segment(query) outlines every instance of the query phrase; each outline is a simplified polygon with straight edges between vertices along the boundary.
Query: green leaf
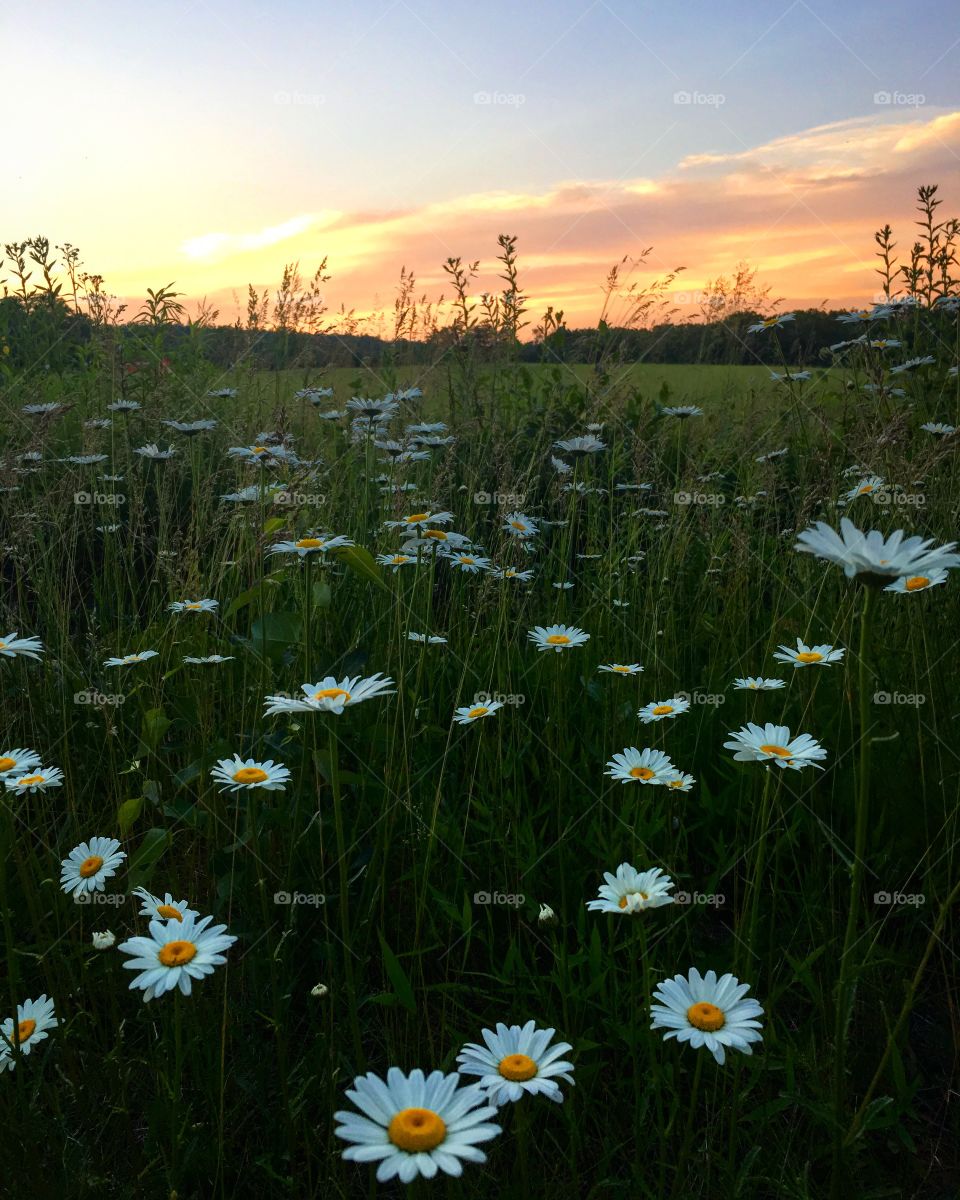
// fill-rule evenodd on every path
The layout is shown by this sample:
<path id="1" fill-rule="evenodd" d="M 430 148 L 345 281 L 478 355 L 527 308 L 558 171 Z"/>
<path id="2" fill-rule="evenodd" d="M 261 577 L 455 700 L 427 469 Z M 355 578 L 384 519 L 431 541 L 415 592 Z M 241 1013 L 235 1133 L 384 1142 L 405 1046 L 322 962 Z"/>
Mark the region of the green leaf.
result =
<path id="1" fill-rule="evenodd" d="M 295 612 L 278 611 L 267 613 L 253 622 L 251 634 L 251 641 L 256 648 L 264 641 L 288 645 L 297 642 L 301 637 L 302 621 L 300 615 Z"/>
<path id="2" fill-rule="evenodd" d="M 166 830 L 152 827 L 145 835 L 137 850 L 130 857 L 128 869 L 128 881 L 131 889 L 144 884 L 153 868 L 172 841 L 170 833 Z"/>
<path id="3" fill-rule="evenodd" d="M 166 716 L 162 708 L 156 708 L 146 711 L 143 715 L 141 730 L 141 739 L 146 746 L 155 751 L 160 741 L 172 723 Z"/>
<path id="4" fill-rule="evenodd" d="M 263 534 L 270 534 L 284 527 L 287 523 L 285 519 L 280 517 L 271 517 L 264 523 L 263 530 Z"/>
<path id="5" fill-rule="evenodd" d="M 129 798 L 121 804 L 118 810 L 118 820 L 120 837 L 124 838 L 140 815 L 143 807 L 144 797 Z"/>
<path id="6" fill-rule="evenodd" d="M 362 547 L 355 546 L 351 547 L 342 547 L 332 552 L 354 572 L 372 582 L 392 595 L 392 590 L 383 579 L 375 560 L 369 551 Z"/>
<path id="7" fill-rule="evenodd" d="M 381 945 L 384 968 L 393 988 L 399 1003 L 411 1013 L 416 1013 L 416 1004 L 413 989 L 399 961 L 383 937 L 382 933 L 378 933 L 379 940 Z"/>

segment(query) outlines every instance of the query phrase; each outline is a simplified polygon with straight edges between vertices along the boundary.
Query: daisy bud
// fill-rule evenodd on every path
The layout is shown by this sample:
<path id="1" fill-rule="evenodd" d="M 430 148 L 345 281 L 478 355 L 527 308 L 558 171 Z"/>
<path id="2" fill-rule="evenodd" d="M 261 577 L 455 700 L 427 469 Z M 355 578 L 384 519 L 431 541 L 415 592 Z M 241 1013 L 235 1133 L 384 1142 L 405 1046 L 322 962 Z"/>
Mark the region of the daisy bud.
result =
<path id="1" fill-rule="evenodd" d="M 114 932 L 108 931 L 96 932 L 92 932 L 92 943 L 95 950 L 106 950 L 112 948 L 116 940 Z"/>
<path id="2" fill-rule="evenodd" d="M 319 983 L 311 989 L 311 996 L 322 999 L 329 994 L 329 988 L 324 983 Z"/>
<path id="3" fill-rule="evenodd" d="M 553 926 L 557 924 L 558 920 L 554 911 L 551 907 L 545 904 L 541 904 L 538 921 L 541 926 Z"/>

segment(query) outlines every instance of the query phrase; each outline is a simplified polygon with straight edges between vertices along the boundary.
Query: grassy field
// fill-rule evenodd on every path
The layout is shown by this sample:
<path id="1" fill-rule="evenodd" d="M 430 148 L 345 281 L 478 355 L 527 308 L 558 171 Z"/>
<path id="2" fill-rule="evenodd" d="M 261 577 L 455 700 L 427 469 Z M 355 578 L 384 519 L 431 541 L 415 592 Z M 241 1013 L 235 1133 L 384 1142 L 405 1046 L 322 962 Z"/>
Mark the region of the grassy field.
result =
<path id="1" fill-rule="evenodd" d="M 765 368 L 635 366 L 600 381 L 590 368 L 480 368 L 452 354 L 432 371 L 219 374 L 203 362 L 148 369 L 124 381 L 135 411 L 115 411 L 120 379 L 106 363 L 60 378 L 34 371 L 4 379 L 1 633 L 41 639 L 39 656 L 0 657 L 3 748 L 39 756 L 31 771 L 61 784 L 32 790 L 11 770 L 0 816 L 0 904 L 4 920 L 4 1013 L 46 994 L 58 1021 L 43 1041 L 26 1023 L 1 1054 L 11 1194 L 89 1198 L 355 1197 L 403 1190 L 344 1154 L 336 1119 L 358 1074 L 457 1069 L 457 1055 L 499 1022 L 555 1029 L 574 1071 L 559 1104 L 531 1094 L 497 1109 L 486 1162 L 410 1186 L 461 1197 L 948 1198 L 960 1182 L 952 1085 L 957 1059 L 958 795 L 955 580 L 899 595 L 850 583 L 840 568 L 794 550 L 797 534 L 816 519 L 953 540 L 960 480 L 955 438 L 923 431 L 924 422 L 957 422 L 960 401 L 950 359 L 891 378 L 866 346 L 844 366 L 803 384 L 773 384 Z M 692 968 L 735 974 L 764 1009 L 751 1056 L 729 1047 L 725 1062 L 650 1028 L 655 989 Z M 128 942 L 155 929 L 191 947 L 182 901 L 236 938 L 186 996 L 176 989 L 145 1002 Z M 736 759 L 725 743 L 750 720 L 812 735 L 826 755 L 804 770 Z M 625 863 L 671 877 L 673 903 L 589 912 L 605 874 Z M 59 884 L 70 851 L 97 881 L 95 837 L 115 838 L 126 857 L 81 904 Z M 319 413 L 416 384 L 379 436 Z M 377 673 L 392 681 L 385 693 L 336 711 L 265 712 L 266 697 L 322 694 L 333 703 Z M 609 776 L 614 755 L 632 748 L 665 751 L 674 767 L 659 786 Z M 438 553 L 429 537 L 398 570 L 385 562 L 417 528 L 461 533 L 480 569 Z M 210 774 L 233 756 L 287 768 L 276 791 Z M 398 461 L 410 423 L 446 422 L 424 460 Z M 773 656 L 800 640 L 844 655 L 796 667 Z M 590 635 L 541 652 L 529 632 L 557 622 Z M 355 544 L 326 551 L 271 552 L 277 543 L 336 535 Z M 603 447 L 577 457 L 555 446 L 592 425 Z M 150 923 L 133 888 L 179 911 Z M 206 420 L 217 425 L 188 437 L 159 422 Z M 745 676 L 781 679 L 778 691 L 736 689 Z M 318 407 L 294 393 L 308 384 L 335 389 Z M 702 406 L 689 420 L 664 414 L 657 403 Z M 837 501 L 873 475 L 881 481 L 839 509 Z M 165 460 L 137 454 L 151 442 L 176 452 Z M 643 665 L 637 674 L 599 671 L 607 664 Z M 208 598 L 215 610 L 169 610 Z M 871 378 L 905 394 L 864 390 Z M 156 653 L 115 667 L 108 658 Z"/>

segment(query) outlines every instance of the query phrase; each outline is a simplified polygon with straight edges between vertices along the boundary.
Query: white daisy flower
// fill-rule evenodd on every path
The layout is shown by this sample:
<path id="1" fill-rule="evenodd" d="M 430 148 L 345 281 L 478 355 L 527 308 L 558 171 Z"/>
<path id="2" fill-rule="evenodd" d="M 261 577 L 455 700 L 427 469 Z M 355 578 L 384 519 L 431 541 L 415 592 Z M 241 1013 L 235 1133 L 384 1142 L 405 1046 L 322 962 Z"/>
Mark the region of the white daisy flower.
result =
<path id="1" fill-rule="evenodd" d="M 341 535 L 322 534 L 320 535 L 312 534 L 296 540 L 281 541 L 272 545 L 270 553 L 295 553 L 301 557 L 314 553 L 326 553 L 331 550 L 346 547 L 351 547 L 356 544 L 348 537 Z"/>
<path id="2" fill-rule="evenodd" d="M 161 450 L 156 443 L 149 443 L 133 451 L 145 459 L 160 461 L 161 460 L 168 460 L 175 456 L 176 450 L 173 445 L 169 445 L 166 450 Z"/>
<path id="3" fill-rule="evenodd" d="M 933 540 L 914 536 L 907 537 L 902 529 L 886 538 L 876 530 L 865 533 L 856 528 L 845 516 L 841 521 L 839 534 L 824 522 L 816 522 L 814 526 L 800 533 L 794 548 L 843 567 L 845 575 L 849 578 L 859 575 L 865 582 L 880 584 L 890 582 L 900 577 L 925 574 L 936 569 L 948 569 L 960 565 L 960 555 L 954 553 L 956 543 L 952 542 L 935 548 Z"/>
<path id="4" fill-rule="evenodd" d="M 228 661 L 232 661 L 235 656 L 222 656 L 218 654 L 214 654 L 202 657 L 188 656 L 184 656 L 183 662 L 187 664 L 199 664 L 203 665 L 218 664 Z"/>
<path id="5" fill-rule="evenodd" d="M 369 419 L 380 421 L 387 421 L 394 417 L 399 411 L 399 404 L 393 398 L 375 399 L 353 397 L 345 403 L 347 411 Z"/>
<path id="6" fill-rule="evenodd" d="M 453 513 L 446 511 L 435 512 L 428 510 L 427 511 L 410 514 L 400 519 L 385 522 L 385 527 L 393 529 L 407 529 L 416 530 L 435 525 L 449 525 L 453 520 Z"/>
<path id="7" fill-rule="evenodd" d="M 55 788 L 63 786 L 64 774 L 60 768 L 39 766 L 31 769 L 25 774 L 15 772 L 3 775 L 2 780 L 8 791 L 23 794 L 35 792 L 43 792 L 50 788 Z"/>
<path id="8" fill-rule="evenodd" d="M 704 411 L 701 407 L 694 405 L 687 406 L 676 406 L 662 407 L 661 411 L 664 415 L 680 419 L 686 419 L 691 417 L 704 415 Z"/>
<path id="9" fill-rule="evenodd" d="M 703 978 L 695 968 L 691 968 L 686 977 L 680 974 L 659 984 L 652 997 L 661 1003 L 651 1005 L 652 1029 L 665 1029 L 664 1041 L 674 1038 L 681 1042 L 689 1042 L 694 1049 L 706 1047 L 721 1066 L 725 1061 L 725 1048 L 734 1049 L 748 1055 L 752 1054 L 752 1043 L 762 1041 L 760 1017 L 764 1011 L 755 999 L 743 999 L 750 987 L 730 974 L 725 974 L 718 980 L 715 971 L 709 970 Z"/>
<path id="10" fill-rule="evenodd" d="M 407 1074 L 392 1066 L 385 1081 L 373 1073 L 356 1077 L 346 1096 L 362 1113 L 335 1111 L 335 1135 L 352 1144 L 343 1151 L 344 1159 L 361 1162 L 380 1162 L 375 1176 L 381 1184 L 397 1176 L 402 1183 L 409 1183 L 418 1176 L 433 1178 L 440 1171 L 452 1176 L 461 1176 L 464 1161 L 483 1163 L 487 1157 L 477 1146 L 500 1134 L 501 1127 L 489 1121 L 498 1111 L 488 1103 L 487 1093 L 478 1083 L 459 1089 L 460 1075 L 434 1071 L 427 1076 L 418 1068 Z"/>
<path id="11" fill-rule="evenodd" d="M 128 400 L 118 400 L 106 406 L 107 411 L 123 413 L 135 412 L 141 410 L 142 406 L 139 402 Z"/>
<path id="12" fill-rule="evenodd" d="M 415 555 L 399 553 L 397 554 L 380 554 L 376 556 L 376 561 L 379 565 L 390 568 L 395 572 L 405 566 L 414 566 L 418 563 Z"/>
<path id="13" fill-rule="evenodd" d="M 116 873 L 116 869 L 126 857 L 125 853 L 119 850 L 120 843 L 116 838 L 94 837 L 87 842 L 83 842 L 76 846 L 62 862 L 60 885 L 64 893 L 75 897 L 95 892 L 103 892 L 105 881 Z"/>
<path id="14" fill-rule="evenodd" d="M 87 455 L 82 455 L 70 456 L 63 460 L 74 465 L 92 465 L 100 462 L 107 461 L 108 456 L 105 454 L 91 454 Z"/>
<path id="15" fill-rule="evenodd" d="M 795 313 L 787 313 L 772 316 L 763 319 L 759 322 L 747 327 L 747 333 L 763 332 L 770 329 L 780 327 L 787 322 L 795 320 Z"/>
<path id="16" fill-rule="evenodd" d="M 206 394 L 207 398 L 235 398 L 238 394 L 238 389 L 226 387 L 224 388 L 208 390 Z"/>
<path id="17" fill-rule="evenodd" d="M 168 607 L 168 611 L 178 614 L 188 612 L 215 612 L 219 605 L 219 602 L 213 599 L 205 598 L 198 600 L 184 600 L 171 603 Z"/>
<path id="18" fill-rule="evenodd" d="M 154 920 L 168 921 L 172 920 L 182 922 L 185 917 L 191 913 L 195 916 L 200 916 L 197 911 L 191 909 L 187 900 L 175 900 L 171 892 L 166 892 L 162 897 L 154 895 L 141 886 L 133 890 L 132 894 L 142 901 L 138 915 Z"/>
<path id="19" fill-rule="evenodd" d="M 751 761 L 773 763 L 783 768 L 801 769 L 810 765 L 822 770 L 818 761 L 827 758 L 827 752 L 811 735 L 803 733 L 793 737 L 789 728 L 768 722 L 763 726 L 750 722 L 739 731 L 728 734 L 731 740 L 724 743 L 724 749 L 735 750 L 734 761 Z"/>
<path id="20" fill-rule="evenodd" d="M 618 754 L 614 754 L 613 759 L 605 765 L 609 768 L 605 774 L 625 784 L 638 782 L 643 784 L 656 785 L 662 784 L 670 777 L 676 774 L 677 769 L 665 753 L 657 749 L 645 748 L 642 752 L 635 747 L 630 747 Z"/>
<path id="21" fill-rule="evenodd" d="M 303 698 L 296 699 L 280 696 L 267 696 L 265 715 L 275 715 L 281 713 L 319 711 L 341 714 L 346 706 L 352 706 L 372 698 L 395 693 L 394 680 L 377 673 L 370 677 L 346 677 L 338 682 L 335 677 L 329 676 L 316 683 L 302 685 Z"/>
<path id="22" fill-rule="evenodd" d="M 565 475 L 571 473 L 573 468 L 566 462 L 554 456 L 551 456 L 550 461 L 555 473 L 559 475 Z"/>
<path id="23" fill-rule="evenodd" d="M 22 406 L 21 411 L 28 415 L 44 415 L 54 413 L 62 410 L 64 406 L 58 402 L 44 402 L 46 403 L 29 404 Z"/>
<path id="24" fill-rule="evenodd" d="M 689 792 L 696 781 L 692 775 L 682 772 L 677 772 L 676 774 L 665 779 L 664 784 L 668 789 Z"/>
<path id="25" fill-rule="evenodd" d="M 573 1064 L 562 1057 L 573 1048 L 565 1042 L 550 1044 L 556 1032 L 554 1028 L 539 1029 L 532 1019 L 523 1026 L 497 1023 L 496 1032 L 485 1028 L 480 1032 L 485 1044 L 467 1043 L 457 1057 L 460 1074 L 480 1077 L 479 1083 L 493 1104 L 499 1106 L 518 1101 L 525 1095 L 543 1095 L 556 1102 L 564 1101 L 559 1079 L 573 1086 Z"/>
<path id="26" fill-rule="evenodd" d="M 752 677 L 739 677 L 734 680 L 734 689 L 759 691 L 783 689 L 786 685 L 784 681 L 778 678 Z"/>
<path id="27" fill-rule="evenodd" d="M 491 716 L 497 711 L 504 706 L 503 702 L 490 700 L 485 704 L 460 707 L 455 710 L 453 719 L 457 724 L 464 725 L 471 724 L 480 719 Z"/>
<path id="28" fill-rule="evenodd" d="M 160 423 L 186 436 L 194 436 L 202 432 L 210 431 L 216 427 L 218 422 L 212 419 L 202 419 L 191 422 L 183 422 L 176 420 L 161 420 Z"/>
<path id="29" fill-rule="evenodd" d="M 604 872 L 605 883 L 599 887 L 599 899 L 587 902 L 587 910 L 631 915 L 646 909 L 664 906 L 674 902 L 674 898 L 667 893 L 676 885 L 660 868 L 653 868 L 640 873 L 628 863 L 621 863 L 615 874 Z"/>
<path id="30" fill-rule="evenodd" d="M 792 663 L 795 669 L 811 665 L 827 666 L 842 660 L 846 651 L 842 648 L 837 649 L 828 644 L 808 646 L 798 637 L 796 650 L 782 644 L 773 655 L 774 659 L 786 663 Z"/>
<path id="31" fill-rule="evenodd" d="M 554 624 L 546 627 L 535 626 L 533 630 L 528 631 L 528 638 L 535 643 L 539 651 L 553 651 L 560 652 L 567 649 L 584 645 L 591 637 L 581 629 L 563 624 Z"/>
<path id="32" fill-rule="evenodd" d="M 927 575 L 905 576 L 898 579 L 893 583 L 882 589 L 887 592 L 893 592 L 903 594 L 910 594 L 926 590 L 931 587 L 945 583 L 949 573 L 943 569 L 929 571 L 931 572 Z"/>
<path id="33" fill-rule="evenodd" d="M 476 574 L 491 569 L 491 559 L 473 555 L 463 552 L 444 552 L 443 557 L 450 563 L 451 567 L 466 573 Z"/>
<path id="34" fill-rule="evenodd" d="M 96 931 L 91 934 L 91 941 L 94 949 L 102 951 L 112 948 L 116 942 L 116 937 L 113 931 Z"/>
<path id="35" fill-rule="evenodd" d="M 41 654 L 45 653 L 45 649 L 40 640 L 35 636 L 20 639 L 16 630 L 0 640 L 0 656 L 9 658 L 20 657 L 27 657 L 38 661 Z"/>
<path id="36" fill-rule="evenodd" d="M 153 650 L 148 650 L 117 657 L 112 657 L 105 660 L 103 665 L 106 667 L 113 667 L 134 665 L 158 656 L 158 652 Z"/>
<path id="37" fill-rule="evenodd" d="M 35 751 L 24 748 L 3 750 L 0 754 L 0 780 L 5 776 L 16 774 L 23 775 L 34 770 L 41 765 L 41 758 Z"/>
<path id="38" fill-rule="evenodd" d="M 422 633 L 410 631 L 407 635 L 408 640 L 417 643 L 433 645 L 438 645 L 447 644 L 447 638 L 436 635 L 429 635 Z"/>
<path id="39" fill-rule="evenodd" d="M 843 500 L 848 503 L 861 496 L 884 492 L 886 489 L 886 484 L 882 477 L 874 475 L 863 479 L 856 486 L 851 489 L 844 495 Z"/>
<path id="40" fill-rule="evenodd" d="M 598 665 L 598 671 L 604 673 L 611 673 L 625 676 L 636 675 L 643 672 L 644 668 L 638 663 L 626 664 L 612 663 Z"/>
<path id="41" fill-rule="evenodd" d="M 505 580 L 509 579 L 524 582 L 528 582 L 533 579 L 534 575 L 533 570 L 519 570 L 514 567 L 506 568 L 495 568 L 493 572 L 494 576 L 499 580 Z"/>
<path id="42" fill-rule="evenodd" d="M 292 778 L 288 768 L 271 760 L 261 762 L 253 758 L 242 760 L 236 754 L 232 760 L 220 760 L 210 773 L 217 782 L 225 785 L 219 790 L 240 791 L 259 789 L 271 791 L 285 790 L 285 784 Z"/>
<path id="43" fill-rule="evenodd" d="M 929 422 L 921 425 L 921 429 L 935 435 L 944 437 L 952 435 L 956 432 L 956 426 L 938 422 Z"/>
<path id="44" fill-rule="evenodd" d="M 226 925 L 209 926 L 213 916 L 198 917 L 193 911 L 186 911 L 181 920 L 150 920 L 148 936 L 133 937 L 118 947 L 120 952 L 131 956 L 129 961 L 123 963 L 123 967 L 141 972 L 131 981 L 130 989 L 144 988 L 144 1001 L 148 1002 L 178 987 L 184 995 L 191 995 L 192 982 L 213 973 L 214 968 L 227 962 L 224 953 L 238 939 L 225 933 Z"/>
<path id="45" fill-rule="evenodd" d="M 607 448 L 600 439 L 592 435 L 586 435 L 558 441 L 554 443 L 554 448 L 578 458 L 597 453 Z"/>
<path id="46" fill-rule="evenodd" d="M 524 514 L 519 512 L 512 512 L 506 515 L 502 528 L 513 536 L 521 538 L 528 538 L 536 535 L 538 531 L 536 523 Z"/>
<path id="47" fill-rule="evenodd" d="M 669 718 L 673 718 L 688 711 L 690 707 L 690 701 L 681 697 L 674 697 L 668 700 L 650 702 L 639 710 L 637 714 L 642 723 L 647 724 Z"/>
<path id="48" fill-rule="evenodd" d="M 17 1046 L 21 1055 L 29 1055 L 38 1043 L 47 1038 L 49 1030 L 58 1026 L 59 1022 L 54 1014 L 54 1001 L 43 994 L 35 1000 L 28 1000 L 17 1006 L 17 1028 L 15 1033 L 13 1018 L 6 1018 L 0 1026 L 0 1072 L 14 1069 L 17 1061 Z"/>

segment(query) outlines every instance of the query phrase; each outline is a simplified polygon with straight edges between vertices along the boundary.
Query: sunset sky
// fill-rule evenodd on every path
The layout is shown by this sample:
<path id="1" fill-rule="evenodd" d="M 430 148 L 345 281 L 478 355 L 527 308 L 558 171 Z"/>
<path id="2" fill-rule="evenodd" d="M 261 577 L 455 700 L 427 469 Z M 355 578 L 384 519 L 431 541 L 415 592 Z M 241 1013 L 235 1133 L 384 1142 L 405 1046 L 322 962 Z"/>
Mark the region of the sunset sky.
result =
<path id="1" fill-rule="evenodd" d="M 938 181 L 948 213 L 960 212 L 960 14 L 955 0 L 843 0 L 799 0 L 662 3 L 643 0 L 491 0 L 474 6 L 452 0 L 168 1 L 158 4 L 13 0 L 0 13 L 6 95 L 0 241 L 40 234 L 79 246 L 87 269 L 105 275 L 107 290 L 137 304 L 147 288 L 172 282 L 193 301 L 206 294 L 230 319 L 248 284 L 274 287 L 287 261 L 298 260 L 307 276 L 328 256 L 327 302 L 363 311 L 391 305 L 401 265 L 415 270 L 420 289 L 435 297 L 446 288 L 441 263 L 452 254 L 484 264 L 477 291 L 493 286 L 497 233 L 516 233 L 534 320 L 552 303 L 573 326 L 597 322 L 602 280 L 614 262 L 652 246 L 649 278 L 683 264 L 679 300 L 746 258 L 788 306 L 853 304 L 875 294 L 872 230 L 890 220 L 903 252 L 909 247 L 916 185 Z"/>

